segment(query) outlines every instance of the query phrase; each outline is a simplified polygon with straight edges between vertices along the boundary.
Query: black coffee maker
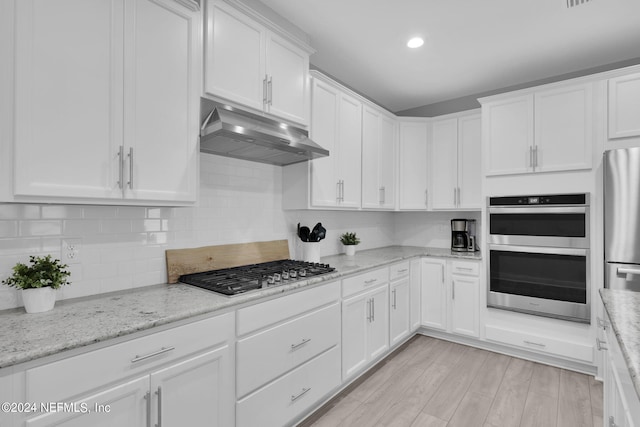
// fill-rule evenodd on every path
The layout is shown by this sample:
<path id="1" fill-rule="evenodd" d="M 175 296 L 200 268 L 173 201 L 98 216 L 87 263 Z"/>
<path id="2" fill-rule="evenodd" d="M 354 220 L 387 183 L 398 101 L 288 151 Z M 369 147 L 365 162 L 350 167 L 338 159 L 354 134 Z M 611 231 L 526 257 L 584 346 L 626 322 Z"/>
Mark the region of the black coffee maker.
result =
<path id="1" fill-rule="evenodd" d="M 451 250 L 459 252 L 473 252 L 476 250 L 475 233 L 475 220 L 469 219 L 451 219 Z"/>

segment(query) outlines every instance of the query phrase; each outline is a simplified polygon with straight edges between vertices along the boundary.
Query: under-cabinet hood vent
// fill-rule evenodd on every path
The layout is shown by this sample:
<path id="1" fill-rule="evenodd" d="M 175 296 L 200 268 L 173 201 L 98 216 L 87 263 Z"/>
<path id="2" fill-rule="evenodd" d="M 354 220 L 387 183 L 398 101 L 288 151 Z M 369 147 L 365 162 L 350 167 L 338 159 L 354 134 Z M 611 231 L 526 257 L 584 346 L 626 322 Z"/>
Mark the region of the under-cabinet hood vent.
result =
<path id="1" fill-rule="evenodd" d="M 329 151 L 321 147 L 308 138 L 308 133 L 301 129 L 201 97 L 201 113 L 200 150 L 202 152 L 281 166 L 297 163 L 329 155 Z"/>

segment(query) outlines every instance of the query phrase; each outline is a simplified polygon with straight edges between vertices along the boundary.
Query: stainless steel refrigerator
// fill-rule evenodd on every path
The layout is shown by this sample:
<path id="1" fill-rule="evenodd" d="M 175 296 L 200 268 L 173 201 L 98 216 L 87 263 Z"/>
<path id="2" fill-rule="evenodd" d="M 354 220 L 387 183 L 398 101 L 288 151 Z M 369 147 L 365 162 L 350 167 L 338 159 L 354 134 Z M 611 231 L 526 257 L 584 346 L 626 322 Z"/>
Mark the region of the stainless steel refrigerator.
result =
<path id="1" fill-rule="evenodd" d="M 604 169 L 604 195 L 605 287 L 616 289 L 626 289 L 640 291 L 640 147 L 610 150 L 605 152 L 603 161 Z"/>

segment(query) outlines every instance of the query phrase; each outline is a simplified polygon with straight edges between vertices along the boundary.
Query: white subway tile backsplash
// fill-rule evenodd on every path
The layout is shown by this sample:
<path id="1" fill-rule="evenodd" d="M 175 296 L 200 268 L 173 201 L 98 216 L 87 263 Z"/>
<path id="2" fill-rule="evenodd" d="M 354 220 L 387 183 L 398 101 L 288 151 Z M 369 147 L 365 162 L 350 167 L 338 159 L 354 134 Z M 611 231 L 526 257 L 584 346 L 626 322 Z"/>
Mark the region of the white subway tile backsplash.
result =
<path id="1" fill-rule="evenodd" d="M 84 214 L 84 208 L 81 206 L 50 205 L 49 205 L 41 207 L 41 219 L 66 219 L 83 218 Z"/>
<path id="2" fill-rule="evenodd" d="M 0 219 L 40 219 L 40 206 L 36 205 L 10 204 L 0 204 Z"/>
<path id="3" fill-rule="evenodd" d="M 62 222 L 58 220 L 35 220 L 33 221 L 19 221 L 19 235 L 23 237 L 41 236 L 62 235 Z"/>
<path id="4" fill-rule="evenodd" d="M 14 220 L 0 220 L 0 238 L 7 238 L 16 237 L 18 233 L 18 222 Z"/>

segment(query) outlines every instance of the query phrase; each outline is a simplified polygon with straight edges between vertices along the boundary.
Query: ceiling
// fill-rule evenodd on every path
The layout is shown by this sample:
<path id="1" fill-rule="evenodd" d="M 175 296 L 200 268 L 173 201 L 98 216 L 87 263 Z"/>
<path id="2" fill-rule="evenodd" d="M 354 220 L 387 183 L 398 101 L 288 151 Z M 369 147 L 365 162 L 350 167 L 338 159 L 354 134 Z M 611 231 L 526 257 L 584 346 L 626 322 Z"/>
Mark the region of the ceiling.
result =
<path id="1" fill-rule="evenodd" d="M 640 0 L 592 0 L 571 8 L 566 7 L 569 0 L 475 0 L 259 0 L 308 34 L 312 45 L 317 51 L 311 58 L 312 68 L 318 68 L 389 110 L 396 112 L 477 94 L 491 93 L 497 90 L 618 62 L 640 63 Z M 417 35 L 422 36 L 426 43 L 416 50 L 405 47 L 408 39 Z"/>

